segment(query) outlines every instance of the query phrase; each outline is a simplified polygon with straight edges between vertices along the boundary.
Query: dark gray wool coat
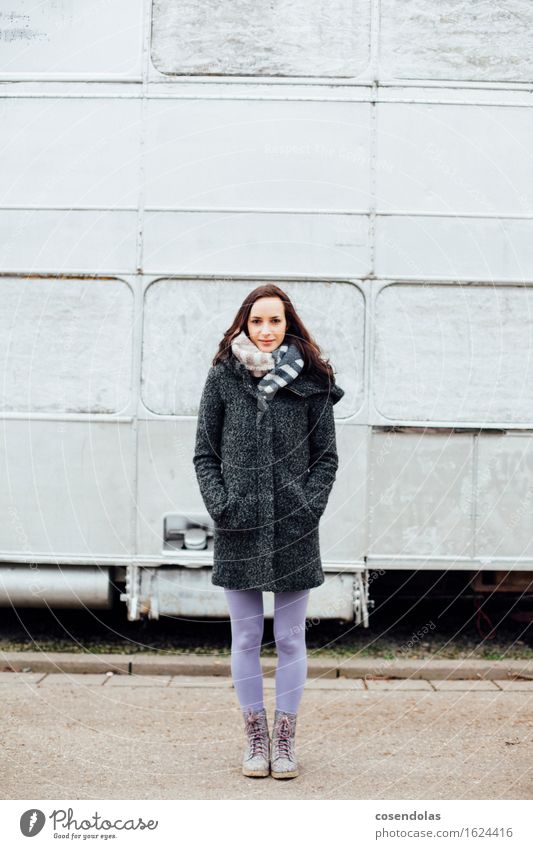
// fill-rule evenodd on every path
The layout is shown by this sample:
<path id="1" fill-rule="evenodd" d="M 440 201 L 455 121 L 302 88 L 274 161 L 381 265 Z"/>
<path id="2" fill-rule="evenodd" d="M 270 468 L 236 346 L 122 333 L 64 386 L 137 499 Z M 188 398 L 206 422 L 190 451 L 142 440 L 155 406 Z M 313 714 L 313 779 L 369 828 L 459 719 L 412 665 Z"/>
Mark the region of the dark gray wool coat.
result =
<path id="1" fill-rule="evenodd" d="M 324 582 L 319 545 L 319 520 L 326 507 L 338 466 L 333 405 L 343 397 L 345 391 L 335 384 L 323 389 L 312 377 L 300 373 L 289 385 L 278 390 L 260 421 L 256 423 L 258 381 L 232 353 L 227 361 L 210 367 L 200 402 L 193 462 L 201 494 L 207 509 L 214 522 L 214 559 L 212 583 L 230 589 L 253 589 L 276 592 L 296 591 L 318 586 Z"/>

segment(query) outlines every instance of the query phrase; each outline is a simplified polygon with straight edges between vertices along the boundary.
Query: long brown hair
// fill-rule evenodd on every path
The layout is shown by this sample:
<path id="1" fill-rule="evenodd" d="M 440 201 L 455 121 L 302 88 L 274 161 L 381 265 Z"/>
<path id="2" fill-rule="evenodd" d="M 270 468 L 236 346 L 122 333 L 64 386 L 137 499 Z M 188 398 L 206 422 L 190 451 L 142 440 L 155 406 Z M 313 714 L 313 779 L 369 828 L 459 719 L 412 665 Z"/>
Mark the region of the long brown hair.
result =
<path id="1" fill-rule="evenodd" d="M 322 354 L 318 345 L 311 335 L 298 315 L 289 297 L 281 288 L 274 284 L 269 283 L 258 286 L 247 295 L 237 312 L 231 325 L 225 332 L 213 361 L 212 365 L 225 361 L 232 355 L 231 348 L 231 341 L 242 330 L 248 335 L 247 327 L 249 315 L 254 304 L 261 297 L 279 297 L 284 305 L 287 327 L 284 341 L 295 345 L 299 350 L 304 361 L 304 366 L 302 372 L 316 378 L 327 386 L 335 382 L 333 369 L 329 361 Z"/>

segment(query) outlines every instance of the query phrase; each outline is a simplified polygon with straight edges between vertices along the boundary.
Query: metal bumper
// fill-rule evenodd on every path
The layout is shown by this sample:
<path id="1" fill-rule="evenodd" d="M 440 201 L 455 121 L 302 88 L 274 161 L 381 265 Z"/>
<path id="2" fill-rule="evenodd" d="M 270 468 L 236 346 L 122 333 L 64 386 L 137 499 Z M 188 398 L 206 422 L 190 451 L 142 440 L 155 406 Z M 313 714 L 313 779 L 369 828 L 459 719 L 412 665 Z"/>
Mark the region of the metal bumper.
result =
<path id="1" fill-rule="evenodd" d="M 156 620 L 161 616 L 176 616 L 210 618 L 228 618 L 228 610 L 223 587 L 214 586 L 211 582 L 211 568 L 164 567 L 133 566 L 126 567 L 126 588 L 119 598 L 127 604 L 129 621 L 133 621 L 145 617 Z M 311 591 L 307 612 L 307 619 L 337 619 L 368 627 L 368 572 L 364 569 L 351 571 L 326 572 L 324 583 Z M 265 617 L 273 617 L 273 593 L 264 593 Z"/>

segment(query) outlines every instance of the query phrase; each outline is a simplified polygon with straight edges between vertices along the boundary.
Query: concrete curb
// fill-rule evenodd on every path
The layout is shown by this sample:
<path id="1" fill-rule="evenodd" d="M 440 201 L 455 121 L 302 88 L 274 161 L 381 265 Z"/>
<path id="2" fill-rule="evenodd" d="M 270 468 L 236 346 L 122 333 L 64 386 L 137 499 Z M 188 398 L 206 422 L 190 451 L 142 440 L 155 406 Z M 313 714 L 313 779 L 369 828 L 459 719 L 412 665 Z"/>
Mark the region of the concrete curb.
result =
<path id="1" fill-rule="evenodd" d="M 127 655 L 28 651 L 30 652 L 0 652 L 0 671 L 57 673 L 61 672 L 95 674 L 111 671 L 116 674 L 154 675 L 231 676 L 230 656 L 184 654 L 167 656 L 139 653 Z M 351 659 L 333 658 L 313 658 L 311 654 L 308 658 L 308 678 L 366 678 L 373 679 L 388 678 L 437 680 L 452 679 L 460 680 L 471 679 L 504 680 L 521 679 L 533 680 L 533 660 L 517 660 L 421 659 L 407 660 L 399 658 L 391 660 L 376 658 Z M 262 658 L 262 667 L 265 677 L 274 677 L 277 662 L 277 658 Z"/>

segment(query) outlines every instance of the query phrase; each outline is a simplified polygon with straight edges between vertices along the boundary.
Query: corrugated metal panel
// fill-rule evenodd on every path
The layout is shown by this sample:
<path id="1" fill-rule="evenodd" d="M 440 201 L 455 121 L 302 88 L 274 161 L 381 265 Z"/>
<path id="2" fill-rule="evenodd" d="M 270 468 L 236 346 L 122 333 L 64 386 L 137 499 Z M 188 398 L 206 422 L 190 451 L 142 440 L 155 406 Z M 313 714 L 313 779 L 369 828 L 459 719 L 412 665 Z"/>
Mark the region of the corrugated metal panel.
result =
<path id="1" fill-rule="evenodd" d="M 146 168 L 146 205 L 169 209 L 185 208 L 287 210 L 330 211 L 366 209 L 370 190 L 370 170 L 371 106 L 367 103 L 338 103 L 204 100 L 196 101 L 174 99 L 161 101 L 152 100 L 147 105 Z"/>
<path id="2" fill-rule="evenodd" d="M 389 421 L 447 422 L 451 424 L 474 422 L 504 426 L 532 423 L 533 403 L 533 338 L 531 332 L 533 313 L 533 288 L 509 286 L 435 285 L 406 285 L 397 284 L 382 288 L 376 300 L 373 392 L 376 410 Z"/>
<path id="3" fill-rule="evenodd" d="M 73 421 L 10 420 L 2 422 L 2 450 L 0 454 L 0 474 L 4 484 L 0 490 L 0 510 L 3 517 L 0 534 L 1 559 L 29 562 L 46 559 L 55 564 L 77 562 L 94 563 L 133 557 L 133 523 L 135 480 L 135 437 L 132 423 L 123 422 Z"/>
<path id="4" fill-rule="evenodd" d="M 382 71 L 386 76 L 400 78 L 476 81 L 531 81 L 533 77 L 533 61 L 530 35 L 533 24 L 533 7 L 522 0 L 506 0 L 497 4 L 491 0 L 381 0 Z"/>
<path id="5" fill-rule="evenodd" d="M 533 278 L 533 259 L 532 220 L 528 217 L 509 219 L 503 215 L 485 218 L 463 216 L 459 213 L 432 217 L 422 213 L 415 215 L 393 215 L 375 218 L 375 275 L 382 278 L 409 279 L 424 282 L 431 280 L 458 281 L 531 282 Z"/>
<path id="6" fill-rule="evenodd" d="M 533 438 L 531 434 L 519 436 L 512 434 L 491 436 L 485 435 L 479 439 L 477 481 L 476 520 L 475 546 L 478 556 L 485 558 L 490 566 L 490 560 L 505 557 L 520 561 L 528 559 L 533 567 L 533 536 L 532 532 L 533 496 Z"/>
<path id="7" fill-rule="evenodd" d="M 153 19 L 152 61 L 160 72 L 170 74 L 237 74 L 295 76 L 354 76 L 367 67 L 369 56 L 370 28 L 370 0 L 257 0 L 253 3 L 241 0 L 221 4 L 214 0 L 200 4 L 192 0 L 153 0 Z"/>
<path id="8" fill-rule="evenodd" d="M 222 212 L 146 212 L 144 219 L 144 268 L 147 274 L 169 274 L 177 270 L 181 274 L 268 276 L 277 274 L 281 280 L 291 276 L 358 277 L 370 273 L 371 263 L 368 217 L 345 215 L 302 214 L 296 211 L 286 214 L 275 213 L 265 214 L 256 211 L 236 212 L 229 210 Z"/>
<path id="9" fill-rule="evenodd" d="M 142 12 L 144 0 L 93 0 L 89 3 L 84 0 L 0 0 L 0 37 L 2 44 L 2 61 L 0 67 L 0 75 L 41 75 L 55 78 L 74 75 L 84 78 L 102 75 L 128 78 L 141 75 L 142 41 Z"/>
<path id="10" fill-rule="evenodd" d="M 196 415 L 202 387 L 197 378 L 199 373 L 207 373 L 215 351 L 205 347 L 205 339 L 220 339 L 235 314 L 236 307 L 256 285 L 254 281 L 235 281 L 230 284 L 222 281 L 160 280 L 149 286 L 145 293 L 142 377 L 142 399 L 147 408 L 158 415 Z M 342 366 L 336 377 L 347 393 L 335 407 L 339 419 L 355 414 L 363 402 L 364 385 L 363 362 L 365 324 L 364 319 L 364 299 L 360 288 L 347 283 L 291 282 L 283 286 L 303 319 L 320 339 L 327 340 L 326 355 Z M 330 319 L 328 307 L 334 300 L 339 312 L 334 335 L 329 331 Z"/>
<path id="11" fill-rule="evenodd" d="M 64 99 L 59 96 L 42 102 L 34 99 L 0 99 L 0 140 L 4 178 L 2 182 L 2 205 L 22 207 L 53 207 L 82 208 L 137 207 L 139 195 L 139 142 L 141 107 L 139 100 L 87 99 L 83 97 Z"/>
<path id="12" fill-rule="evenodd" d="M 389 213 L 457 214 L 471 216 L 512 215 L 519 216 L 533 213 L 533 162 L 528 153 L 533 135 L 533 110 L 517 106 L 510 106 L 389 103 L 377 106 L 378 139 L 377 178 L 377 210 Z"/>
<path id="13" fill-rule="evenodd" d="M 369 480 L 369 554 L 376 558 L 396 555 L 402 558 L 469 558 L 474 556 L 473 543 L 474 522 L 471 498 L 473 474 L 473 447 L 470 435 L 443 435 L 384 433 L 371 434 Z"/>
<path id="14" fill-rule="evenodd" d="M 135 272 L 138 229 L 137 212 L 73 210 L 66 208 L 54 210 L 32 209 L 24 210 L 0 209 L 0 271 L 12 274 L 40 273 L 59 274 L 75 274 L 82 273 L 106 275 Z"/>
<path id="15" fill-rule="evenodd" d="M 132 388 L 132 355 L 133 299 L 131 289 L 122 281 L 31 279 L 1 278 L 0 284 L 0 370 L 2 377 L 0 408 L 5 412 L 23 412 L 63 414 L 76 413 L 119 413 L 129 404 Z"/>

